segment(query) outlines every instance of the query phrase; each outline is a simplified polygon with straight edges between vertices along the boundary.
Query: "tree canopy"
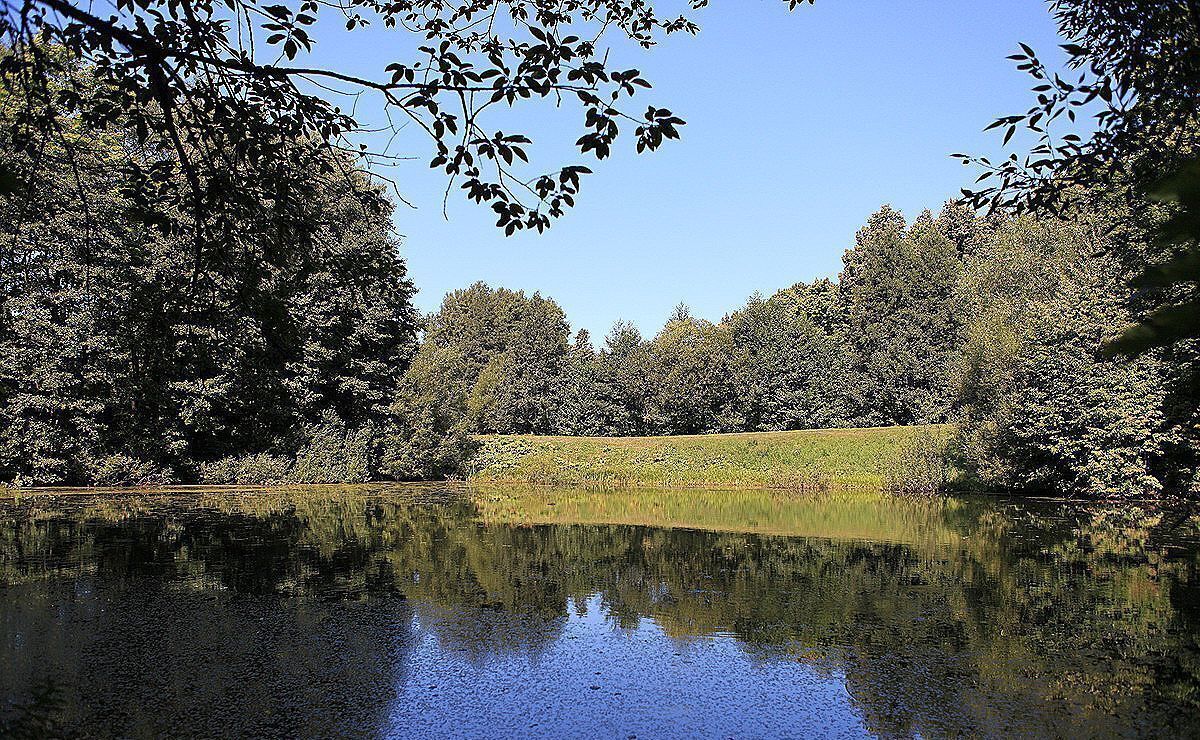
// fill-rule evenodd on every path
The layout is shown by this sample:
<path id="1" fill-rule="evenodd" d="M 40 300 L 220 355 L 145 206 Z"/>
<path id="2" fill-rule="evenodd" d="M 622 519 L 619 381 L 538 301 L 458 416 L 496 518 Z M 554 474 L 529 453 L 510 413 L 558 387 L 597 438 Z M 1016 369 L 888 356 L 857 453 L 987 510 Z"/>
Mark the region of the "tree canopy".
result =
<path id="1" fill-rule="evenodd" d="M 381 191 L 357 175 L 351 189 L 329 174 L 343 154 L 313 152 L 331 168 L 311 167 L 306 178 L 293 181 L 295 204 L 285 215 L 273 211 L 270 197 L 222 214 L 237 237 L 228 250 L 206 252 L 202 267 L 194 262 L 199 234 L 190 230 L 161 230 L 161 220 L 180 216 L 151 209 L 130 192 L 128 170 L 105 165 L 122 161 L 137 144 L 125 129 L 100 131 L 76 125 L 62 142 L 87 158 L 79 169 L 54 169 L 19 149 L 0 152 L 0 166 L 22 174 L 21 191 L 0 197 L 0 477 L 25 483 L 128 482 L 196 479 L 202 467 L 227 457 L 254 454 L 294 457 L 319 438 L 343 448 L 355 434 L 387 422 L 386 414 L 416 344 L 418 317 L 409 300 L 414 293 L 390 223 L 391 205 Z M 362 479 L 375 475 L 369 466 L 352 473 L 342 469 L 334 478 Z M 6 97 L 0 97 L 0 123 L 15 114 Z M 59 156 L 52 138 L 43 142 L 48 157 Z"/>
<path id="2" fill-rule="evenodd" d="M 226 205 L 257 198 L 249 184 L 228 176 L 231 164 L 244 163 L 269 175 L 286 201 L 288 185 L 304 178 L 284 164 L 329 148 L 353 153 L 354 165 L 380 175 L 380 166 L 397 157 L 419 156 L 447 175 L 447 194 L 457 186 L 468 199 L 491 207 L 506 235 L 521 229 L 542 230 L 574 204 L 588 166 L 572 162 L 537 172 L 529 163 L 530 133 L 490 128 L 490 109 L 544 102 L 549 107 L 576 105 L 584 120 L 576 145 L 581 155 L 600 160 L 609 156 L 621 132 L 631 130 L 635 150 L 648 152 L 679 136 L 684 120 L 662 105 L 634 106 L 633 96 L 652 86 L 636 68 L 623 68 L 605 43 L 612 37 L 648 49 L 668 34 L 697 32 L 693 14 L 709 1 L 691 0 L 683 14 L 666 16 L 645 0 L 352 0 L 261 3 L 254 0 L 179 2 L 172 0 L 117 0 L 110 13 L 68 0 L 26 0 L 0 5 L 0 82 L 15 91 L 14 114 L 8 121 L 7 141 L 27 154 L 42 156 L 45 138 L 62 138 L 75 119 L 97 131 L 119 126 L 140 145 L 122 158 L 138 197 L 192 212 L 195 226 L 210 226 L 214 242 L 228 235 L 218 216 Z M 399 34 L 402 53 L 371 77 L 304 63 L 321 38 L 343 31 L 351 33 L 372 25 Z M 423 153 L 370 148 L 359 136 L 369 127 L 355 115 L 360 99 L 373 99 L 389 130 L 411 123 L 429 136 Z M 58 163 L 79 167 L 82 159 L 69 149 L 56 154 Z M 91 71 L 87 78 L 72 73 L 81 67 Z M 783 0 L 792 8 L 804 0 Z"/>
<path id="3" fill-rule="evenodd" d="M 1036 136 L 1037 144 L 1021 157 L 1016 151 L 997 163 L 983 157 L 957 156 L 983 168 L 976 189 L 963 190 L 971 203 L 1007 210 L 1062 214 L 1078 203 L 1078 189 L 1123 188 L 1134 198 L 1149 198 L 1176 204 L 1173 214 L 1158 227 L 1154 247 L 1138 256 L 1142 275 L 1135 283 L 1142 306 L 1135 326 L 1109 345 L 1115 352 L 1136 353 L 1200 335 L 1200 297 L 1195 290 L 1200 274 L 1200 103 L 1200 14 L 1192 0 L 1134 0 L 1117 4 L 1080 0 L 1054 0 L 1050 5 L 1069 56 L 1064 69 L 1055 70 L 1042 61 L 1035 49 L 1024 43 L 1010 59 L 1033 78 L 1036 103 L 1024 112 L 1000 116 L 988 128 L 1002 131 L 1006 146 L 1021 127 Z M 1086 114 L 1093 131 L 1082 135 L 1070 125 Z"/>

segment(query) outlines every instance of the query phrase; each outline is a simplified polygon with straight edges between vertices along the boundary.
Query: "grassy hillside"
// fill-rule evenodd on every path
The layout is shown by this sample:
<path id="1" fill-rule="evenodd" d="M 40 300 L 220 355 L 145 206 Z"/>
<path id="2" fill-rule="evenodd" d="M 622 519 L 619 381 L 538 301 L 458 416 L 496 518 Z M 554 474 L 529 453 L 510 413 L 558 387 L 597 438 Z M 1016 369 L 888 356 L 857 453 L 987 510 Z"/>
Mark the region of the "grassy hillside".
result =
<path id="1" fill-rule="evenodd" d="M 560 486 L 749 487 L 804 489 L 869 487 L 926 488 L 945 475 L 943 453 L 950 428 L 941 426 L 796 431 L 661 437 L 600 438 L 515 436 L 482 436 L 483 447 L 474 462 L 471 479 L 478 482 L 525 483 Z"/>

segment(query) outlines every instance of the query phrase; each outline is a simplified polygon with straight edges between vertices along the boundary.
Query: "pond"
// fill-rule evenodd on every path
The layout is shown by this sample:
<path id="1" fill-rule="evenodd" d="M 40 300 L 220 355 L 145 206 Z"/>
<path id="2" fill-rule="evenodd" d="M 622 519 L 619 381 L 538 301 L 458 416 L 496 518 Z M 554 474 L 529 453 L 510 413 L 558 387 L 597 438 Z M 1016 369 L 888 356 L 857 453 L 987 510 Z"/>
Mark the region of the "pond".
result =
<path id="1" fill-rule="evenodd" d="M 438 486 L 369 486 L 253 491 L 221 490 L 0 493 L 0 730 L 99 736 L 635 737 L 988 736 L 1194 736 L 1200 733 L 1200 519 L 1188 512 L 1145 507 L 998 498 L 907 498 L 867 492 L 804 494 L 703 491 L 529 491 Z"/>

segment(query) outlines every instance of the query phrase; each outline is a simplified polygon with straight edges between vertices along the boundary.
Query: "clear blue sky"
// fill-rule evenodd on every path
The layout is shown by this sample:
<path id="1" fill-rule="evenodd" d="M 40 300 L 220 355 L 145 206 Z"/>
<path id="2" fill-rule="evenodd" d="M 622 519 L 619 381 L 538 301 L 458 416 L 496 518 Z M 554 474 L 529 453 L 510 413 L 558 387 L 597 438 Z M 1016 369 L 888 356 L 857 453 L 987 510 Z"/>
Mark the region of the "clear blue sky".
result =
<path id="1" fill-rule="evenodd" d="M 442 181 L 420 161 L 396 169 L 405 196 L 419 208 L 399 208 L 395 217 L 423 311 L 436 308 L 445 292 L 477 281 L 550 295 L 564 307 L 573 325 L 603 336 L 616 319 L 633 320 L 647 335 L 656 331 L 676 303 L 686 302 L 696 315 L 716 320 L 758 290 L 766 294 L 799 281 L 838 274 L 841 255 L 869 214 L 889 202 L 911 218 L 925 207 L 937 208 L 975 176 L 948 156 L 951 152 L 997 152 L 998 138 L 981 130 L 993 117 L 1028 107 L 1030 82 L 1004 58 L 1023 40 L 1051 57 L 1059 39 L 1041 0 L 822 0 L 789 13 L 780 0 L 716 0 L 697 16 L 703 29 L 698 37 L 676 36 L 646 55 L 637 50 L 622 57 L 656 85 L 638 104 L 668 105 L 688 121 L 683 138 L 650 155 L 634 156 L 630 131 L 617 157 L 592 166 L 596 174 L 585 179 L 579 205 L 547 233 L 504 238 L 494 226 L 491 212 L 452 194 L 448 221 L 441 214 Z M 347 34 L 318 54 L 345 67 L 375 74 L 394 55 L 371 35 Z M 507 131 L 525 130 L 538 142 L 575 139 L 582 116 L 575 107 L 540 108 L 535 116 L 494 125 Z"/>

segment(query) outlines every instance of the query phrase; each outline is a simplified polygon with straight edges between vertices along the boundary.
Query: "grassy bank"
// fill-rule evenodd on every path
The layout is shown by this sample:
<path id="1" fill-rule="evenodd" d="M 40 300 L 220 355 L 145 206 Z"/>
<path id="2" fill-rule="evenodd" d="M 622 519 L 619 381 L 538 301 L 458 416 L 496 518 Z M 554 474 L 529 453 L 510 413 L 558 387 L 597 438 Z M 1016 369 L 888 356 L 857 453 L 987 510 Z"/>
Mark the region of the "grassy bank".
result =
<path id="1" fill-rule="evenodd" d="M 817 430 L 663 437 L 600 438 L 515 436 L 485 436 L 470 479 L 477 482 L 524 483 L 559 486 L 619 486 L 820 489 L 826 488 L 885 487 L 915 489 L 928 488 L 947 475 L 942 455 L 950 430 L 944 426 Z"/>

